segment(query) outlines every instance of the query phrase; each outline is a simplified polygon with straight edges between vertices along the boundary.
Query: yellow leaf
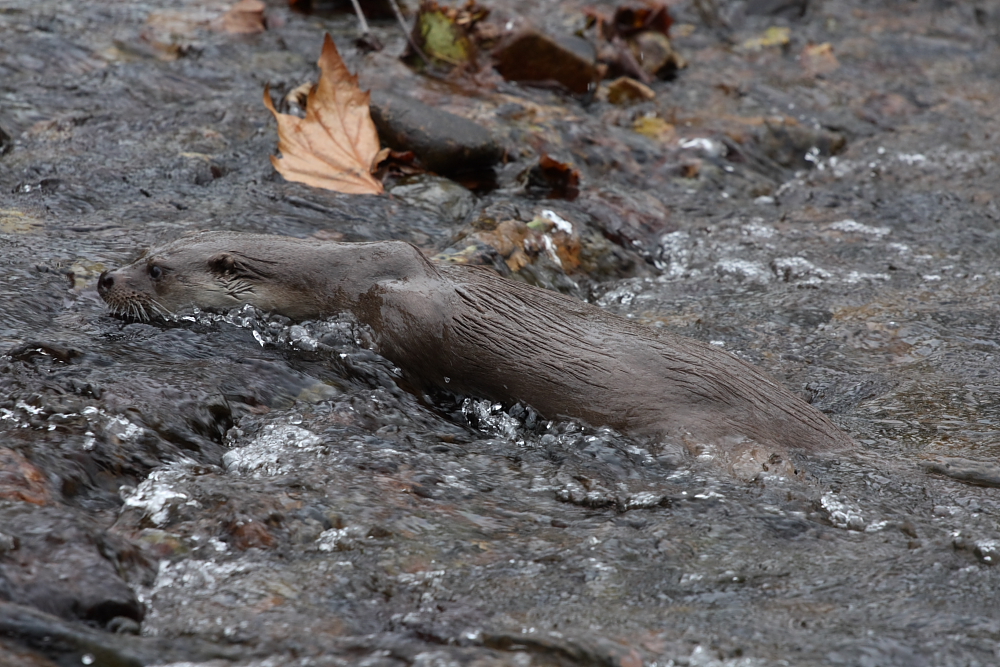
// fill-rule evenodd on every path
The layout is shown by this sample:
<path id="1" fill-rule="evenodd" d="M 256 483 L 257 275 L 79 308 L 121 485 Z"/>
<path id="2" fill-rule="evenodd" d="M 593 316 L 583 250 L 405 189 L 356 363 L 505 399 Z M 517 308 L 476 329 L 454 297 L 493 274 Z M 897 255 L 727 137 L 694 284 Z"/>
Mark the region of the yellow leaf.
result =
<path id="1" fill-rule="evenodd" d="M 638 133 L 653 139 L 657 139 L 666 141 L 675 139 L 675 127 L 666 121 L 658 117 L 652 116 L 643 116 L 635 120 L 633 124 L 633 130 Z"/>
<path id="2" fill-rule="evenodd" d="M 790 29 L 786 27 L 779 27 L 775 26 L 767 29 L 761 36 L 744 41 L 741 47 L 745 50 L 754 51 L 769 47 L 778 46 L 784 47 L 790 43 Z"/>
<path id="3" fill-rule="evenodd" d="M 380 148 L 379 138 L 369 111 L 369 93 L 360 91 L 356 76 L 351 74 L 342 60 L 331 37 L 326 34 L 321 56 L 318 62 L 321 72 L 319 82 L 308 93 L 305 118 L 279 113 L 270 99 L 269 91 L 265 89 L 264 104 L 277 119 L 280 157 L 272 156 L 271 161 L 278 172 L 287 180 L 350 194 L 379 194 L 383 192 L 382 183 L 371 175 L 373 163 Z"/>

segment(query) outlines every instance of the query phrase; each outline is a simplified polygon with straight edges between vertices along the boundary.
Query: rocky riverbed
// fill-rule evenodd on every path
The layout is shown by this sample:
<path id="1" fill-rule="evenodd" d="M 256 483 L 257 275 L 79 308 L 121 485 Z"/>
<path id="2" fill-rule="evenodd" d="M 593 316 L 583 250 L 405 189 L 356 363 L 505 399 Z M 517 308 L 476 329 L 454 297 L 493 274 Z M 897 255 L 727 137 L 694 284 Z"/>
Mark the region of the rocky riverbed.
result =
<path id="1" fill-rule="evenodd" d="M 1000 574 L 1000 309 L 1000 180 L 1000 2 L 687 0 L 670 3 L 672 68 L 645 76 L 596 34 L 614 4 L 492 2 L 480 38 L 532 34 L 514 51 L 481 52 L 474 66 L 422 66 L 390 13 L 370 5 L 371 34 L 361 42 L 355 15 L 322 3 L 267 3 L 259 15 L 263 31 L 239 34 L 221 2 L 78 2 L 8 0 L 0 10 L 0 663 L 6 665 L 372 665 L 688 665 L 702 667 L 792 665 L 991 665 L 1000 660 Z M 514 278 L 570 293 L 631 319 L 712 343 L 757 364 L 824 411 L 859 444 L 856 454 L 794 461 L 795 473 L 755 470 L 585 425 L 541 419 L 526 407 L 409 393 L 396 368 L 366 348 L 364 331 L 347 319 L 297 324 L 251 311 L 186 314 L 173 322 L 138 322 L 111 316 L 95 292 L 96 277 L 157 243 L 200 229 L 227 229 L 346 240 L 404 239 L 442 261 L 483 262 Z M 389 176 L 384 196 L 343 195 L 283 181 L 270 164 L 278 142 L 274 120 L 260 100 L 266 83 L 279 101 L 317 76 L 315 61 L 328 31 L 384 116 L 401 97 L 474 121 L 489 134 L 491 170 L 462 173 L 461 161 Z M 519 65 L 550 69 L 542 82 L 516 82 Z M 618 68 L 646 82 L 613 84 Z"/>

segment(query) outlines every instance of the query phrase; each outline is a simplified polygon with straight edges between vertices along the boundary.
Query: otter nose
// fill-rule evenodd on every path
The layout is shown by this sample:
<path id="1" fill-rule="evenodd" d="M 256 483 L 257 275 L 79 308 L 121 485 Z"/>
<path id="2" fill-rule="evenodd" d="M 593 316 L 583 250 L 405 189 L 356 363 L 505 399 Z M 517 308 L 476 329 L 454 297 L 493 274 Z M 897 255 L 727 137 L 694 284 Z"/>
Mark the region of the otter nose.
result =
<path id="1" fill-rule="evenodd" d="M 104 271 L 99 278 L 97 287 L 99 294 L 103 295 L 107 293 L 114 285 L 115 280 L 112 274 L 108 271 Z"/>

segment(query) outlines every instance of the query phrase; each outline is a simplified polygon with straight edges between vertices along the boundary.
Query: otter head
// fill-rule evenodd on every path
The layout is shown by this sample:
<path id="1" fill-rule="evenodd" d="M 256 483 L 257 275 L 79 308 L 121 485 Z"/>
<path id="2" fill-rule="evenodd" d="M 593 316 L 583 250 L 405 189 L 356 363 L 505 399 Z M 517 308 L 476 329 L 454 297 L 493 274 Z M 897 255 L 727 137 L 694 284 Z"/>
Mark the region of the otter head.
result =
<path id="1" fill-rule="evenodd" d="M 221 234 L 209 239 L 185 239 L 151 251 L 125 267 L 102 273 L 98 282 L 97 291 L 115 314 L 148 320 L 155 314 L 164 316 L 186 306 L 194 306 L 205 309 L 227 309 L 247 304 L 266 310 L 278 310 L 268 284 L 273 272 L 273 261 L 230 249 L 224 242 L 227 238 Z"/>

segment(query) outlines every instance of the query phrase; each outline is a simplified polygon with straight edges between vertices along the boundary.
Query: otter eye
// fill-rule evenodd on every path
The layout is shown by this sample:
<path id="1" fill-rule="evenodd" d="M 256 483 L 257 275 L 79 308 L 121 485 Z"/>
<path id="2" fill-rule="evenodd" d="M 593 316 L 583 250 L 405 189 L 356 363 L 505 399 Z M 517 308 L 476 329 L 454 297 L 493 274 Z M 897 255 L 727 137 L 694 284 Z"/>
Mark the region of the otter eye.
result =
<path id="1" fill-rule="evenodd" d="M 163 275 L 163 271 L 160 266 L 155 265 L 151 265 L 148 269 L 148 273 L 151 279 L 155 280 L 159 280 Z"/>

